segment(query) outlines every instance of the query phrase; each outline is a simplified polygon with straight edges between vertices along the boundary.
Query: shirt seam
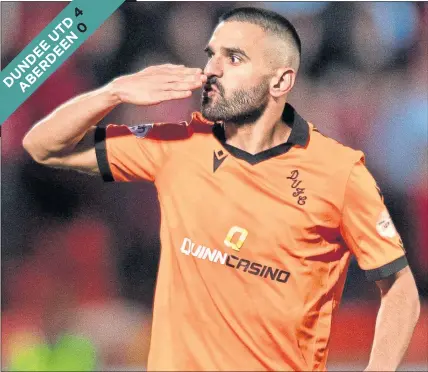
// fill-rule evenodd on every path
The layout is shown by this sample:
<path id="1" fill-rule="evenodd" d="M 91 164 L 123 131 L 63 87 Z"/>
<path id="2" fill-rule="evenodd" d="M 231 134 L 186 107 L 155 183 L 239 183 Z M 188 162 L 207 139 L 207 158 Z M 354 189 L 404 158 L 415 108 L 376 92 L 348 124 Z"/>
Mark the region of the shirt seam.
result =
<path id="1" fill-rule="evenodd" d="M 316 351 L 315 353 L 315 346 L 319 337 L 319 329 L 321 321 L 321 314 L 319 313 L 318 321 L 317 323 L 315 335 L 313 343 L 312 352 L 312 361 L 310 366 L 313 371 L 314 369 L 314 365 Z M 333 262 L 329 262 L 328 275 L 328 283 L 330 283 L 331 274 L 332 266 Z M 331 311 L 330 323 L 329 327 L 331 332 L 331 321 L 332 313 Z M 333 307 L 334 293 L 333 292 L 332 301 L 332 309 Z"/>
<path id="2" fill-rule="evenodd" d="M 342 234 L 342 227 L 344 211 L 346 207 L 345 203 L 346 197 L 347 192 L 349 183 L 352 173 L 359 161 L 361 161 L 361 157 L 359 157 L 357 161 L 354 161 L 352 166 L 347 177 L 343 194 L 342 203 L 340 210 L 340 214 L 339 229 L 341 236 Z"/>

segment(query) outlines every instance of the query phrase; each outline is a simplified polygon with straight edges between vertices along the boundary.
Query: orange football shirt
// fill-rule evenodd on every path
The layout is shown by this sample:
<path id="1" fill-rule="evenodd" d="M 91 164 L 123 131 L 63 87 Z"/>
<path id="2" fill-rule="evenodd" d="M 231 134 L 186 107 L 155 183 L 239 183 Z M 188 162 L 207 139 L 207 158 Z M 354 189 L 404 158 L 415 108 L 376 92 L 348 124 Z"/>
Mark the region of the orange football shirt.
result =
<path id="1" fill-rule="evenodd" d="M 148 365 L 148 370 L 298 370 L 325 371 L 332 319 L 340 301 L 351 254 L 355 256 L 370 280 L 379 280 L 404 268 L 407 264 L 400 238 L 391 220 L 375 181 L 365 166 L 363 153 L 349 148 L 319 133 L 313 125 L 305 121 L 290 105 L 286 105 L 283 118 L 292 129 L 288 142 L 254 155 L 226 144 L 222 125 L 207 122 L 199 113 L 193 113 L 191 123 L 162 123 L 129 127 L 122 125 L 110 125 L 96 130 L 95 141 L 98 164 L 104 180 L 132 182 L 145 179 L 156 183 L 161 210 L 161 253 L 154 304 L 152 336 Z"/>

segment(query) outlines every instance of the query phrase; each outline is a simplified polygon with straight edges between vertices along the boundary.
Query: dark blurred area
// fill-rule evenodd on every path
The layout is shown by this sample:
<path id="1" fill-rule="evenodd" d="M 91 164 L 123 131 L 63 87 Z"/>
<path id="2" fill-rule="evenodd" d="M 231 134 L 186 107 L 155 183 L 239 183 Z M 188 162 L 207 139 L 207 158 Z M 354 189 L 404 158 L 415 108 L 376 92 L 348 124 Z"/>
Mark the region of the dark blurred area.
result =
<path id="1" fill-rule="evenodd" d="M 290 102 L 305 119 L 312 122 L 325 134 L 347 145 L 364 151 L 367 165 L 383 192 L 386 204 L 401 236 L 424 303 L 428 295 L 428 146 L 428 75 L 428 8 L 426 3 L 398 2 L 271 2 L 267 3 L 201 2 L 137 2 L 122 5 L 2 126 L 2 335 L 3 367 L 7 368 L 25 358 L 19 352 L 37 342 L 49 342 L 49 334 L 72 332 L 91 344 L 82 360 L 93 357 L 98 369 L 144 368 L 149 344 L 151 311 L 159 254 L 159 213 L 156 190 L 150 183 L 126 184 L 104 184 L 101 179 L 69 171 L 49 169 L 33 162 L 22 148 L 22 137 L 34 124 L 64 102 L 74 96 L 105 84 L 118 75 L 135 72 L 148 66 L 168 62 L 203 68 L 207 59 L 203 51 L 219 15 L 233 7 L 244 5 L 262 7 L 276 11 L 290 19 L 299 33 L 303 44 L 302 66 Z M 6 66 L 68 3 L 64 2 L 5 2 L 1 4 L 2 67 Z M 132 125 L 157 121 L 188 120 L 192 111 L 199 110 L 199 91 L 189 99 L 146 108 L 121 105 L 102 122 Z M 376 285 L 367 282 L 354 260 L 350 268 L 340 316 L 354 318 L 375 313 L 379 295 Z M 427 313 L 423 311 L 418 329 L 407 360 L 414 369 L 426 364 L 427 355 L 418 345 L 424 339 L 426 347 Z M 46 317 L 56 320 L 64 309 L 72 312 L 65 324 L 58 322 L 51 327 L 46 325 Z M 331 369 L 341 369 L 341 350 L 331 351 L 334 363 Z M 347 369 L 357 368 L 365 359 L 351 364 L 348 357 Z M 361 348 L 362 358 L 368 358 L 367 345 Z M 346 345 L 341 345 L 344 354 L 350 352 Z M 360 337 L 371 338 L 369 331 Z"/>

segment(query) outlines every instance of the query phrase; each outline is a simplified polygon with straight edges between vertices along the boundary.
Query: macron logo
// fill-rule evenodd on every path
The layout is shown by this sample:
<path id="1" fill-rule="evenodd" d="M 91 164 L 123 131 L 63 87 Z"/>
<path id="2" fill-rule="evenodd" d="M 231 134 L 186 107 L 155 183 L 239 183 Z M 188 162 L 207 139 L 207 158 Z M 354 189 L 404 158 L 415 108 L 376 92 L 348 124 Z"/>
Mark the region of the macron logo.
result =
<path id="1" fill-rule="evenodd" d="M 213 173 L 217 172 L 216 171 L 222 163 L 227 157 L 228 156 L 226 153 L 226 156 L 222 150 L 218 151 L 214 151 L 214 155 L 213 160 L 214 160 L 213 165 Z"/>

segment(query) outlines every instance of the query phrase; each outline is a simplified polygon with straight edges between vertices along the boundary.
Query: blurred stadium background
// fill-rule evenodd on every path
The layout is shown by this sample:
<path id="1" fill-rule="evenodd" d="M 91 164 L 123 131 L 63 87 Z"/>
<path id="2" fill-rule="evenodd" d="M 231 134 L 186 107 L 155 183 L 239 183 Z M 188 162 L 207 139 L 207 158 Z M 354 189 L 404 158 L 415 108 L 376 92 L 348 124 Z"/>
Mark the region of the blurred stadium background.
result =
<path id="1" fill-rule="evenodd" d="M 428 8 L 426 3 L 398 2 L 302 2 L 235 3 L 231 2 L 140 2 L 125 4 L 3 124 L 2 132 L 2 370 L 24 363 L 36 369 L 77 369 L 86 367 L 98 370 L 142 370 L 145 366 L 149 342 L 152 300 L 159 253 L 158 227 L 159 215 L 156 192 L 151 184 L 105 184 L 99 179 L 67 171 L 47 169 L 35 163 L 24 153 L 21 143 L 23 136 L 33 124 L 69 98 L 106 83 L 118 75 L 134 72 L 150 65 L 168 62 L 203 67 L 206 61 L 203 49 L 220 14 L 234 6 L 253 5 L 274 10 L 286 16 L 295 24 L 303 43 L 302 67 L 290 101 L 305 118 L 315 123 L 321 131 L 347 145 L 365 151 L 368 166 L 381 186 L 388 207 L 405 244 L 410 264 L 417 280 L 423 304 L 422 315 L 401 370 L 427 370 L 428 309 L 427 304 L 428 263 L 427 106 L 427 38 Z M 368 360 L 379 296 L 375 284 L 367 282 L 354 261 L 351 266 L 341 308 L 333 328 L 329 366 L 331 370 L 361 370 Z M 62 2 L 3 2 L 1 6 L 2 66 L 7 65 L 68 3 Z M 146 108 L 123 105 L 111 113 L 104 121 L 134 125 L 152 121 L 181 120 L 199 108 L 199 93 L 189 100 Z M 57 361 L 49 366 L 33 364 L 47 353 L 46 345 L 58 335 L 68 335 L 56 349 Z"/>

